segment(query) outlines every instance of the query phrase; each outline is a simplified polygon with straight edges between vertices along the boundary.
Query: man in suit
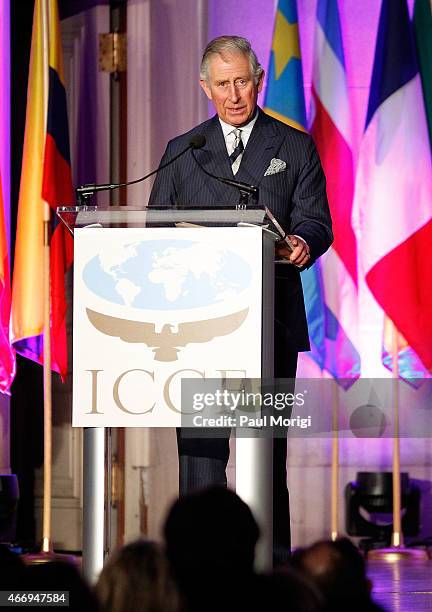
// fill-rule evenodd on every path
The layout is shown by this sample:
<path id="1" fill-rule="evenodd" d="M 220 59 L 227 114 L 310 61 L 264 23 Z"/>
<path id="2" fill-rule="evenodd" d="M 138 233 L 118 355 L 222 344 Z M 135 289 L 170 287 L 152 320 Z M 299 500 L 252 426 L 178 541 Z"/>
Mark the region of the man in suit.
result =
<path id="1" fill-rule="evenodd" d="M 295 378 L 298 352 L 310 349 L 300 275 L 300 270 L 311 265 L 332 243 L 331 221 L 325 189 L 325 179 L 315 146 L 310 136 L 270 117 L 257 107 L 257 97 L 263 86 L 264 73 L 249 42 L 242 37 L 224 36 L 215 39 L 206 46 L 201 63 L 200 85 L 215 107 L 216 116 L 169 142 L 160 164 L 165 163 L 186 148 L 193 137 L 199 134 L 205 136 L 206 144 L 194 153 L 201 164 L 210 174 L 240 181 L 259 187 L 259 203 L 267 206 L 283 228 L 294 250 L 290 251 L 285 240 L 277 245 L 278 256 L 288 259 L 292 265 L 276 264 L 275 280 L 275 377 L 280 378 Z M 210 178 L 200 169 L 193 157 L 190 151 L 158 174 L 150 198 L 149 205 L 236 205 L 240 201 L 237 189 Z M 180 494 L 212 484 L 226 484 L 225 470 L 229 455 L 229 437 L 195 439 L 184 437 L 178 430 Z M 275 561 L 283 561 L 290 549 L 289 501 L 286 479 L 286 439 L 274 439 L 274 529 Z"/>

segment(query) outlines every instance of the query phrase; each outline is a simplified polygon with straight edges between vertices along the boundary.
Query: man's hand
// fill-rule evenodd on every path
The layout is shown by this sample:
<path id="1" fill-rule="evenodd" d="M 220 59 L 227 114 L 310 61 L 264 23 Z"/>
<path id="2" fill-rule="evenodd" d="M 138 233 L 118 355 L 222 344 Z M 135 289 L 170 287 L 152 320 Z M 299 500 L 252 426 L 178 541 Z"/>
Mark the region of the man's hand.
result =
<path id="1" fill-rule="evenodd" d="M 276 244 L 276 252 L 277 256 L 287 260 L 297 267 L 303 267 L 310 261 L 310 251 L 306 242 L 298 236 L 292 235 L 285 236 L 287 237 Z M 292 246 L 293 250 L 290 249 L 286 241 L 286 238 Z"/>

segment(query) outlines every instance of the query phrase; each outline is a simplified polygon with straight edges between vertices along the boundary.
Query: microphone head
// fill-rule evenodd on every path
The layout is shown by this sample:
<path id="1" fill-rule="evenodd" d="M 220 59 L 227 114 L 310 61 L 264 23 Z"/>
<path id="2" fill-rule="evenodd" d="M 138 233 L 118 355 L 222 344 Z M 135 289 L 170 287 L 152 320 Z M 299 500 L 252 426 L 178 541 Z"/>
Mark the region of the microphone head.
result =
<path id="1" fill-rule="evenodd" d="M 191 138 L 189 142 L 190 147 L 193 149 L 198 149 L 203 147 L 206 143 L 206 139 L 204 135 L 200 134 L 197 134 Z"/>

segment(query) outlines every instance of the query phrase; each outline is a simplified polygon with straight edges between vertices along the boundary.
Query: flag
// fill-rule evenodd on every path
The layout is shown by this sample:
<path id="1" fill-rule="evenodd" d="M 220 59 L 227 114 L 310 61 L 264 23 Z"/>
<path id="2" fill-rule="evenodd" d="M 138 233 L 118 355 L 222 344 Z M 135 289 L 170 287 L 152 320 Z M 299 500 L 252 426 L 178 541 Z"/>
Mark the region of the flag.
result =
<path id="1" fill-rule="evenodd" d="M 382 0 L 365 129 L 360 149 L 356 182 L 354 216 L 361 241 L 360 253 L 366 281 L 373 295 L 402 336 L 398 363 L 409 377 L 409 352 L 416 358 L 411 375 L 418 375 L 420 360 L 426 374 L 432 367 L 432 262 L 430 255 L 432 240 L 432 161 L 414 38 L 406 0 Z M 392 367 L 388 346 L 383 350 L 384 362 Z"/>
<path id="2" fill-rule="evenodd" d="M 416 0 L 414 7 L 414 29 L 422 83 L 426 114 L 429 130 L 430 143 L 432 147 L 432 9 L 431 0 Z"/>
<path id="3" fill-rule="evenodd" d="M 298 21 L 296 0 L 279 0 L 276 13 L 266 92 L 264 110 L 273 117 L 298 129 L 306 131 L 306 117 L 301 59 L 298 28 Z"/>
<path id="4" fill-rule="evenodd" d="M 6 233 L 4 207 L 1 182 L 0 176 L 0 391 L 4 393 L 8 393 L 15 374 L 15 353 L 10 344 L 9 331 L 9 326 L 11 302 L 8 245 Z"/>
<path id="5" fill-rule="evenodd" d="M 340 276 L 342 263 L 335 250 L 324 267 L 322 258 L 310 268 L 301 273 L 311 347 L 310 356 L 322 370 L 326 370 L 335 377 L 353 378 L 359 375 L 359 356 L 348 338 L 338 317 L 344 313 L 350 322 L 354 317 L 350 310 L 351 304 L 343 302 L 348 290 L 346 286 L 355 286 L 355 281 L 347 282 L 343 285 L 344 295 L 338 284 L 334 282 L 335 275 Z M 264 110 L 272 116 L 294 127 L 307 131 L 302 69 L 299 39 L 297 8 L 295 0 L 280 0 L 277 8 Z M 328 117 L 321 106 L 317 110 L 314 136 L 320 155 L 326 154 L 324 161 L 328 162 L 329 150 L 320 130 L 329 127 L 331 121 L 324 125 L 323 119 Z M 340 186 L 337 181 L 338 172 L 344 160 L 340 159 L 331 169 L 335 182 L 335 194 Z M 355 258 L 347 257 L 351 266 L 352 276 L 355 276 L 356 265 Z M 320 72 L 325 67 L 317 64 L 314 77 L 319 81 Z M 322 12 L 323 30 L 325 22 L 325 2 L 317 9 Z M 315 99 L 325 85 L 318 82 L 315 91 Z M 347 123 L 347 103 L 342 98 L 345 123 Z M 335 93 L 339 95 L 334 104 L 341 103 L 340 86 Z M 347 209 L 341 219 L 349 218 L 350 210 Z M 338 85 L 331 73 L 327 74 L 332 80 L 332 85 Z M 340 29 L 337 29 L 335 36 L 340 38 Z M 342 195 L 336 203 L 342 205 Z M 332 145 L 339 144 L 333 137 Z M 319 40 L 319 46 L 323 47 L 323 40 Z M 348 166 L 347 162 L 343 170 L 347 172 Z M 326 276 L 332 275 L 331 279 L 326 281 Z M 332 136 L 331 131 L 325 136 Z M 339 183 L 343 183 L 341 175 Z M 352 164 L 350 170 L 352 178 Z"/>
<path id="6" fill-rule="evenodd" d="M 35 0 L 27 99 L 27 107 L 15 250 L 11 321 L 13 345 L 20 354 L 38 362 L 43 363 L 43 333 L 44 325 L 43 302 L 43 281 L 44 207 L 47 203 L 51 210 L 50 287 L 51 330 L 51 349 L 52 369 L 60 373 L 63 379 L 67 372 L 65 273 L 72 261 L 73 247 L 72 240 L 62 223 L 58 222 L 54 211 L 59 204 L 73 204 L 73 194 L 70 165 L 66 104 L 57 0 Z"/>
<path id="7" fill-rule="evenodd" d="M 306 131 L 306 116 L 298 25 L 298 18 L 296 0 L 280 0 L 277 7 L 268 74 L 268 79 L 265 97 L 264 110 L 273 117 L 295 128 Z M 321 274 L 318 262 L 308 270 L 302 273 L 302 281 L 311 347 L 310 354 L 313 360 L 317 362 L 322 370 L 325 366 L 325 344 L 324 340 L 325 320 L 325 313 L 323 299 Z"/>
<path id="8" fill-rule="evenodd" d="M 321 366 L 338 379 L 357 378 L 360 374 L 360 357 L 357 349 L 358 307 L 357 274 L 357 248 L 355 235 L 351 224 L 354 184 L 353 158 L 351 147 L 352 136 L 346 72 L 337 0 L 318 0 L 316 16 L 312 80 L 310 130 L 315 141 L 327 181 L 327 192 L 332 218 L 335 240 L 329 250 L 319 261 L 322 279 L 321 283 L 324 308 L 324 330 L 319 348 Z"/>

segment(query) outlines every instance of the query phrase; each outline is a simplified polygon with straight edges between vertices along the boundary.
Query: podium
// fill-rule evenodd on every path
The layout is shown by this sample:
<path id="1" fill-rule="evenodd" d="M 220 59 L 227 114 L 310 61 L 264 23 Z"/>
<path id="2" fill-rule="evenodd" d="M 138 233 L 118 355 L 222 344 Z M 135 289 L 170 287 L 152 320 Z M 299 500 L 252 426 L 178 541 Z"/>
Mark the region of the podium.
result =
<path id="1" fill-rule="evenodd" d="M 84 467 L 83 572 L 92 582 L 102 568 L 105 551 L 104 537 L 105 461 L 104 430 L 113 427 L 180 427 L 184 422 L 184 414 L 193 412 L 193 406 L 183 406 L 181 400 L 182 380 L 193 386 L 193 380 L 240 378 L 269 379 L 273 378 L 274 292 L 274 243 L 278 236 L 269 229 L 264 207 L 254 207 L 240 210 L 225 207 L 199 208 L 81 207 L 59 207 L 58 214 L 74 235 L 73 411 L 73 427 L 84 427 Z M 263 533 L 257 551 L 257 565 L 262 569 L 270 569 L 272 558 L 272 445 L 272 440 L 258 435 L 236 436 L 236 491 L 252 509 Z"/>

